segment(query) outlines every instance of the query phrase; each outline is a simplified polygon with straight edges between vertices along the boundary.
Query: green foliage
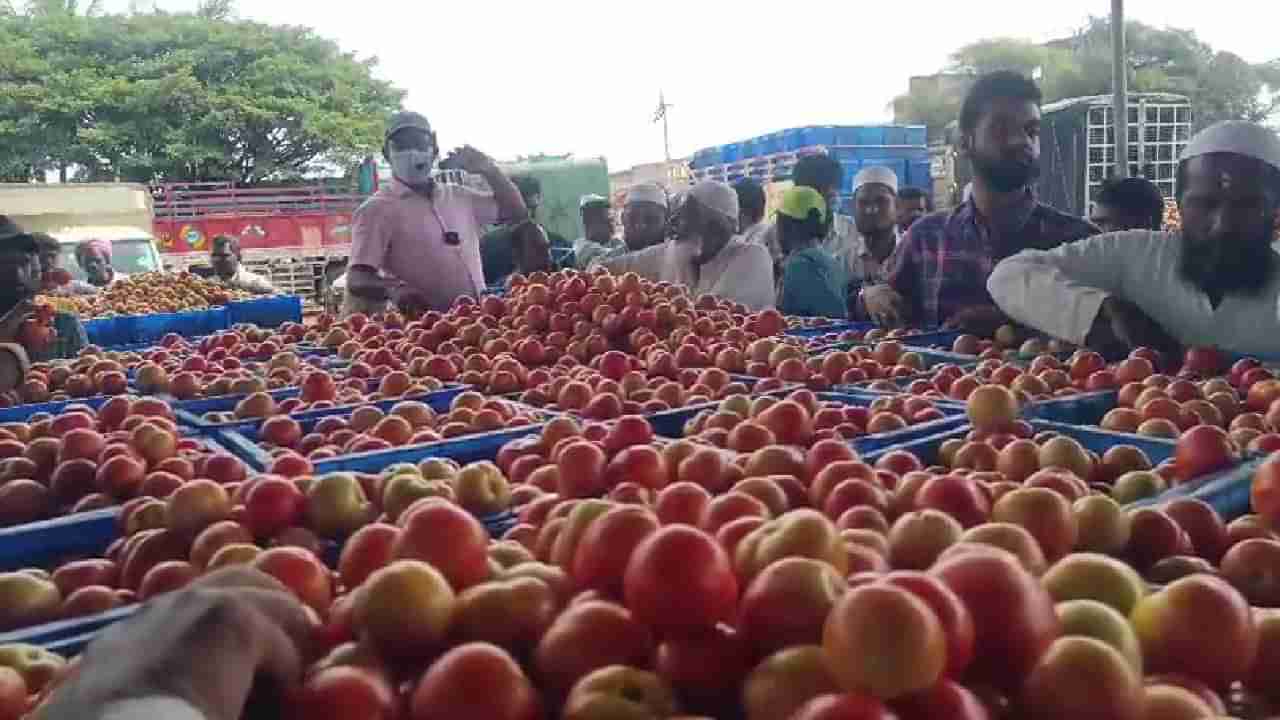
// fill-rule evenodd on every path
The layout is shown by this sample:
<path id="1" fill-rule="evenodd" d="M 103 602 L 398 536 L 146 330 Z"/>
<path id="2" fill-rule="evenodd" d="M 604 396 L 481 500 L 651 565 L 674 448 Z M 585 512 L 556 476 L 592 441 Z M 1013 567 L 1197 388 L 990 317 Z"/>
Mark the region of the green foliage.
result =
<path id="1" fill-rule="evenodd" d="M 232 11 L 231 2 L 207 1 L 200 8 L 206 14 L 156 14 L 85 17 L 77 0 L 46 0 L 22 16 L 0 16 L 0 178 L 23 179 L 71 166 L 83 180 L 176 181 L 229 180 L 249 184 L 295 177 L 322 168 L 349 168 L 380 147 L 384 118 L 400 106 L 403 92 L 374 77 L 375 60 L 360 60 L 307 29 L 216 19 Z M 43 12 L 61 4 L 68 13 Z"/>
<path id="2" fill-rule="evenodd" d="M 1280 60 L 1253 66 L 1230 52 L 1217 51 L 1197 38 L 1192 30 L 1153 27 L 1132 21 L 1126 25 L 1129 68 L 1128 84 L 1131 92 L 1172 92 L 1191 96 L 1199 128 L 1226 118 L 1265 121 L 1280 108 Z M 1112 55 L 1109 20 L 1096 17 L 1069 39 L 1044 46 L 1019 39 L 993 38 L 970 43 L 956 51 L 946 72 L 972 76 L 1000 69 L 1011 69 L 1030 75 L 1038 70 L 1046 102 L 1075 97 L 1112 93 Z M 924 85 L 894 100 L 895 115 L 903 121 L 927 124 L 933 137 L 957 116 L 962 93 L 946 92 Z M 1273 96 L 1262 100 L 1268 90 Z"/>

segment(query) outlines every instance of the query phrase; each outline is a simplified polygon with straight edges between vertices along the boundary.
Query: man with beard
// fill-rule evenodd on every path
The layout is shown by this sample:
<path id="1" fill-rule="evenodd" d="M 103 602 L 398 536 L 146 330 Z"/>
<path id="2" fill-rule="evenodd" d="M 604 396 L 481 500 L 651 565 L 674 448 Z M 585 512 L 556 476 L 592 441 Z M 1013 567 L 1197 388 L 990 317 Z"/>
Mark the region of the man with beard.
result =
<path id="1" fill-rule="evenodd" d="M 737 193 L 726 183 L 705 179 L 688 190 L 678 212 L 675 240 L 614 257 L 598 260 L 597 264 L 617 275 L 633 272 L 655 282 L 665 281 L 686 286 L 694 295 L 713 294 L 741 304 L 753 311 L 774 307 L 776 296 L 771 258 L 765 246 L 746 243 L 737 235 L 740 211 Z"/>
<path id="2" fill-rule="evenodd" d="M 871 166 L 862 169 L 853 180 L 853 208 L 856 233 L 844 237 L 828 238 L 826 248 L 841 266 L 848 285 L 849 305 L 856 320 L 868 319 L 865 309 L 858 301 L 860 289 L 865 286 L 885 283 L 887 262 L 900 240 L 896 227 L 897 216 L 896 207 L 899 178 L 892 169 L 881 166 Z"/>
<path id="3" fill-rule="evenodd" d="M 1253 122 L 1228 121 L 1209 127 L 1190 140 L 1178 167 L 1177 197 L 1183 220 L 1180 233 L 1134 230 L 1105 234 L 1048 251 L 1025 251 L 1006 260 L 990 275 L 989 290 L 1000 307 L 1015 319 L 1054 336 L 1087 345 L 1115 357 L 1138 345 L 1175 353 L 1183 346 L 1214 346 L 1233 353 L 1280 357 L 1280 258 L 1272 248 L 1280 212 L 1280 137 Z"/>
<path id="4" fill-rule="evenodd" d="M 870 317 L 881 325 L 949 326 L 988 337 L 1008 320 L 986 292 L 988 276 L 999 261 L 1028 248 L 1046 250 L 1094 234 L 1097 230 L 1085 220 L 1067 215 L 1037 201 L 1031 187 L 1040 172 L 1040 90 L 1032 81 L 1016 73 L 1001 71 L 979 77 L 963 102 L 959 118 L 960 146 L 973 163 L 974 175 L 972 198 L 950 213 L 936 213 L 915 222 L 888 261 L 887 283 L 864 288 L 861 296 Z"/>
<path id="5" fill-rule="evenodd" d="M 899 233 L 905 234 L 914 223 L 932 211 L 932 204 L 928 193 L 922 188 L 911 186 L 899 188 L 897 199 L 897 223 Z"/>

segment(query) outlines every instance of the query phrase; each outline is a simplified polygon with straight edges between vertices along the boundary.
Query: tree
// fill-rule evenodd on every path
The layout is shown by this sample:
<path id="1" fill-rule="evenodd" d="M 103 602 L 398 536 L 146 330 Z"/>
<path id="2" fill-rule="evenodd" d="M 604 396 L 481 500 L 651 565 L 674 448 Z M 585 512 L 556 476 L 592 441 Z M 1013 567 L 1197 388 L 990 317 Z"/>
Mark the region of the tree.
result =
<path id="1" fill-rule="evenodd" d="M 141 181 L 232 181 L 248 184 L 296 178 L 318 170 L 351 167 L 380 147 L 384 119 L 399 106 L 404 93 L 373 75 L 376 60 L 360 60 L 307 29 L 213 19 L 193 14 L 108 15 L 99 17 L 37 13 L 0 19 L 0 174 L 11 180 L 38 177 L 50 169 L 75 168 L 75 179 Z M 230 3 L 205 2 L 206 11 L 230 12 Z"/>
<path id="2" fill-rule="evenodd" d="M 230 20 L 234 15 L 235 9 L 234 4 L 234 0 L 202 0 L 195 13 L 200 17 L 212 20 Z"/>
<path id="3" fill-rule="evenodd" d="M 32 16 L 39 17 L 70 16 L 81 14 L 88 16 L 98 16 L 102 14 L 102 0 L 90 0 L 82 4 L 80 0 L 27 0 L 27 13 Z"/>
<path id="4" fill-rule="evenodd" d="M 1135 92 L 1170 92 L 1188 95 L 1192 99 L 1198 128 L 1225 119 L 1265 120 L 1280 108 L 1280 60 L 1253 66 L 1232 53 L 1217 51 L 1197 38 L 1192 30 L 1155 28 L 1138 22 L 1126 23 L 1130 91 Z M 1081 96 L 1111 93 L 1112 59 L 1109 19 L 1095 18 L 1070 38 L 1042 45 L 1022 40 L 1003 38 L 984 39 L 964 46 L 953 54 L 947 73 L 970 77 L 999 69 L 1011 69 L 1030 75 L 1038 71 L 1046 102 Z M 893 101 L 898 120 L 928 124 L 932 137 L 956 117 L 963 94 L 940 91 L 936 85 L 915 82 L 909 92 Z M 1270 100 L 1259 99 L 1270 90 Z"/>

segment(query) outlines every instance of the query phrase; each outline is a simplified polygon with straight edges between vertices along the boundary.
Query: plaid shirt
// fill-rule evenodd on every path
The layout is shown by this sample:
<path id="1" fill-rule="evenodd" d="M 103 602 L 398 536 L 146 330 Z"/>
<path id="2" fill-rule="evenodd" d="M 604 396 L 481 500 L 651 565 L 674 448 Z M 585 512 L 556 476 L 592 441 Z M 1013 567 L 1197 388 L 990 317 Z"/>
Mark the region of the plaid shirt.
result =
<path id="1" fill-rule="evenodd" d="M 887 262 L 887 282 L 906 300 L 913 323 L 924 326 L 940 325 L 965 308 L 994 304 L 987 290 L 987 279 L 998 262 L 1024 249 L 1047 250 L 1101 232 L 1086 220 L 1063 213 L 1039 202 L 1029 191 L 1024 200 L 993 219 L 982 217 L 972 199 L 950 212 L 935 213 L 915 222 Z"/>

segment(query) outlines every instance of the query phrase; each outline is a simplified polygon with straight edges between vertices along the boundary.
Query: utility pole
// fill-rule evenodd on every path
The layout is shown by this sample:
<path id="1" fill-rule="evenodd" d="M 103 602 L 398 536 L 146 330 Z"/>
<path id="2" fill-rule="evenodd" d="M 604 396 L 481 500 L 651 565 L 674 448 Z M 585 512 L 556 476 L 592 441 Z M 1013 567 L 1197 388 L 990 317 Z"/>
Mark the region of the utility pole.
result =
<path id="1" fill-rule="evenodd" d="M 663 91 L 660 90 L 660 95 L 658 107 L 653 118 L 653 122 L 661 121 L 663 125 L 664 141 L 664 153 L 666 162 L 669 164 L 671 160 L 669 141 L 668 114 L 668 110 L 674 106 L 665 102 Z"/>
<path id="2" fill-rule="evenodd" d="M 1113 54 L 1113 123 L 1115 134 L 1115 150 L 1116 154 L 1115 177 L 1125 178 L 1129 176 L 1127 83 L 1127 59 L 1124 14 L 1124 0 L 1112 0 L 1111 23 Z"/>

